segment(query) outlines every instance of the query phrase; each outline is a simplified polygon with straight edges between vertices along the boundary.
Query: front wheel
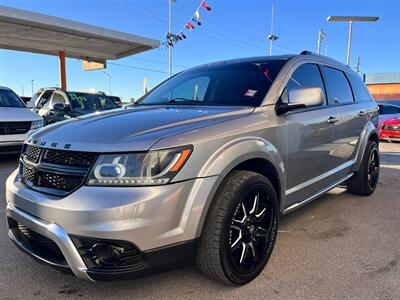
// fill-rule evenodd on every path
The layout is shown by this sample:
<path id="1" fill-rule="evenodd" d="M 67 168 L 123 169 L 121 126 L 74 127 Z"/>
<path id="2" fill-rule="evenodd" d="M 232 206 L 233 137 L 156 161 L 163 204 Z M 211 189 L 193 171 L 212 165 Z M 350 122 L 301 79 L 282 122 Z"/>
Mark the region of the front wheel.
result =
<path id="1" fill-rule="evenodd" d="M 215 279 L 231 285 L 240 285 L 248 283 L 260 274 L 264 268 L 272 252 L 278 231 L 279 207 L 276 193 L 270 181 L 258 173 L 238 170 L 233 172 L 224 180 L 211 205 L 200 240 L 199 251 L 196 261 L 200 270 L 207 275 Z"/>
<path id="2" fill-rule="evenodd" d="M 378 145 L 375 141 L 368 141 L 363 157 L 359 171 L 355 173 L 353 177 L 349 179 L 347 184 L 348 188 L 348 191 L 355 194 L 367 196 L 372 194 L 376 188 L 378 181 L 379 177 L 380 165 L 380 161 Z"/>

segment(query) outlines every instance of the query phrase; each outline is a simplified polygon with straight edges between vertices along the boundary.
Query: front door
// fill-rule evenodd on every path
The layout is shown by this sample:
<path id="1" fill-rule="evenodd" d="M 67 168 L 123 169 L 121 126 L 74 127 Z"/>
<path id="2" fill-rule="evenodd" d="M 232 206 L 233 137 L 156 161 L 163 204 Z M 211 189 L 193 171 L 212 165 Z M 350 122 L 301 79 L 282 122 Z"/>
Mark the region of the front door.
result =
<path id="1" fill-rule="evenodd" d="M 287 206 L 303 201 L 321 189 L 321 186 L 326 186 L 330 184 L 331 179 L 328 175 L 330 170 L 334 169 L 338 163 L 330 154 L 333 148 L 334 134 L 334 125 L 329 121 L 330 115 L 328 108 L 326 99 L 324 104 L 320 106 L 292 110 L 281 116 L 284 120 L 287 130 L 287 145 L 286 172 L 287 176 L 286 183 L 286 188 Z M 319 66 L 315 64 L 302 64 L 292 74 L 281 97 L 281 101 L 290 103 L 289 94 L 290 89 L 298 87 L 320 87 L 326 96 L 325 87 L 322 78 Z"/>

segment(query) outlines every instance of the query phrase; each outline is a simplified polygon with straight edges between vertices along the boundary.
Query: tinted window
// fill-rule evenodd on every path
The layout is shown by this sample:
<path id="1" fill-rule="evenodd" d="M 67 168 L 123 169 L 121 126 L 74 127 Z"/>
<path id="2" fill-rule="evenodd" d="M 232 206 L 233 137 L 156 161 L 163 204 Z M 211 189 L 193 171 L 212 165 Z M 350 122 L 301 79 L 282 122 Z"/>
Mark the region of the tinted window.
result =
<path id="1" fill-rule="evenodd" d="M 269 60 L 271 61 L 234 63 L 220 64 L 207 66 L 185 71 L 164 82 L 137 102 L 138 104 L 153 105 L 174 103 L 175 104 L 214 105 L 259 106 L 262 102 L 272 83 L 279 71 L 286 61 L 284 60 Z"/>
<path id="2" fill-rule="evenodd" d="M 48 101 L 53 93 L 53 91 L 51 90 L 49 91 L 45 91 L 41 97 L 40 96 L 39 100 L 35 100 L 35 105 L 40 108 L 44 106 L 45 103 L 47 103 L 47 107 L 49 106 L 49 102 Z M 36 103 L 37 102 L 39 103 Z"/>
<path id="3" fill-rule="evenodd" d="M 339 70 L 325 66 L 324 71 L 326 82 L 328 89 L 328 95 L 330 103 L 338 104 L 343 103 L 349 103 L 354 101 L 352 92 L 348 81 L 343 72 Z"/>
<path id="4" fill-rule="evenodd" d="M 389 105 L 379 105 L 380 110 L 379 113 L 380 114 L 384 115 L 389 114 L 400 114 L 400 107 L 393 106 Z"/>
<path id="5" fill-rule="evenodd" d="M 24 108 L 26 107 L 22 101 L 20 99 L 14 92 L 10 90 L 6 90 L 0 89 L 0 107 L 11 107 Z"/>
<path id="6" fill-rule="evenodd" d="M 78 92 L 67 92 L 67 95 L 70 101 L 71 105 L 73 109 L 85 111 L 85 113 L 97 111 L 107 110 L 119 107 L 110 99 L 107 96 L 99 94 L 94 94 Z"/>
<path id="7" fill-rule="evenodd" d="M 356 101 L 361 101 L 359 102 L 367 101 L 371 101 L 371 97 L 367 90 L 366 86 L 364 84 L 361 79 L 358 75 L 350 74 L 348 74 L 348 77 L 350 81 L 353 91 Z"/>
<path id="8" fill-rule="evenodd" d="M 305 87 L 320 87 L 325 95 L 325 90 L 321 74 L 317 65 L 313 64 L 303 64 L 295 70 L 295 72 L 291 76 L 283 93 L 282 97 L 282 101 L 286 103 L 289 102 L 290 104 L 290 99 L 288 99 L 289 91 L 294 88 Z"/>

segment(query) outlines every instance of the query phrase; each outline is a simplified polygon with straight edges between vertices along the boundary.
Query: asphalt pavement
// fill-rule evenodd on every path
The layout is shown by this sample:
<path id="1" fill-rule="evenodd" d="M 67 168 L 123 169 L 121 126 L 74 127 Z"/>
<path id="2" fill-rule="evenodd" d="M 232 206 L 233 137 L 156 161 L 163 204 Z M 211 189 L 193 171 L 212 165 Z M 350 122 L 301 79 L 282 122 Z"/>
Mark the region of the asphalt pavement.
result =
<path id="1" fill-rule="evenodd" d="M 0 207 L 0 299 L 148 299 L 324 299 L 400 299 L 400 144 L 381 143 L 381 174 L 378 188 L 371 197 L 361 197 L 349 194 L 342 188 L 337 188 L 315 201 L 283 218 L 281 222 L 277 243 L 267 267 L 258 278 L 246 286 L 234 288 L 225 286 L 211 280 L 201 274 L 193 266 L 140 279 L 117 282 L 93 282 L 83 281 L 72 276 L 63 274 L 46 266 L 39 264 L 18 250 L 8 239 L 4 213 L 5 206 L 4 195 L 6 177 L 16 168 L 18 157 L 0 158 L 0 194 L 3 198 Z"/>

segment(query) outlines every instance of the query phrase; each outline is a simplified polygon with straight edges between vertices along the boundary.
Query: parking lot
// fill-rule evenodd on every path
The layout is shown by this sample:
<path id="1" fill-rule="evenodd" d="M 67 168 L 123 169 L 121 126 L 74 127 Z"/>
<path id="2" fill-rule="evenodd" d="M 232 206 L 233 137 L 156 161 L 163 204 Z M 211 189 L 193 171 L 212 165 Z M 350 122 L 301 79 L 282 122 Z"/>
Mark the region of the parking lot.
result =
<path id="1" fill-rule="evenodd" d="M 277 244 L 268 265 L 260 277 L 248 285 L 238 288 L 226 287 L 203 276 L 193 267 L 177 270 L 140 279 L 121 282 L 86 282 L 39 264 L 18 250 L 8 238 L 4 215 L 5 201 L 1 201 L 0 214 L 2 222 L 0 228 L 0 299 L 38 298 L 43 299 L 74 298 L 81 297 L 99 299 L 137 298 L 142 299 L 158 298 L 223 299 L 330 299 L 400 299 L 400 144 L 381 143 L 381 173 L 380 182 L 374 196 L 364 198 L 346 193 L 345 189 L 337 188 L 319 199 L 287 216 L 282 219 Z M 18 157 L 0 159 L 0 193 L 4 199 L 5 180 L 16 166 Z"/>

